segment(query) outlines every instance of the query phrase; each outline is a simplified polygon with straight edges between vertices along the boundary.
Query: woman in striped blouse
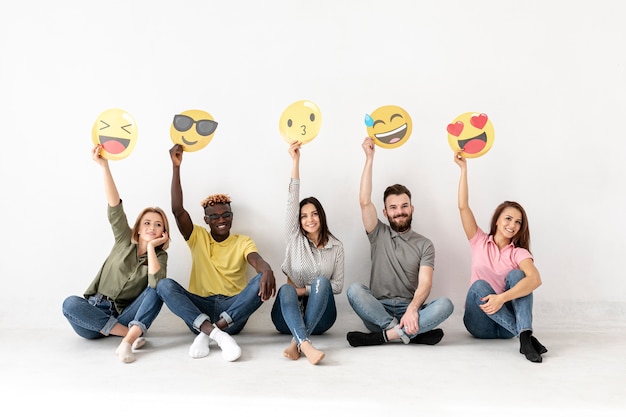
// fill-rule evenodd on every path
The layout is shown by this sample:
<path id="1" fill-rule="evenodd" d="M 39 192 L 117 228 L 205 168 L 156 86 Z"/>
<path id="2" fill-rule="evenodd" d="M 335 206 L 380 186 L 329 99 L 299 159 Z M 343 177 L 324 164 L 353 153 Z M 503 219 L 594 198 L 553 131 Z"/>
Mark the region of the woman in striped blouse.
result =
<path id="1" fill-rule="evenodd" d="M 330 329 L 335 322 L 337 314 L 335 296 L 342 292 L 344 281 L 344 252 L 343 245 L 329 230 L 324 209 L 316 197 L 309 197 L 298 202 L 300 189 L 299 166 L 301 142 L 293 142 L 288 149 L 293 162 L 287 204 L 286 229 L 286 253 L 282 268 L 288 282 L 280 287 L 271 314 L 272 320 L 277 330 L 284 334 L 292 334 L 293 340 L 284 353 L 285 357 L 296 361 L 302 352 L 313 365 L 318 364 L 325 356 L 324 352 L 315 348 L 309 339 L 310 335 L 320 335 Z"/>

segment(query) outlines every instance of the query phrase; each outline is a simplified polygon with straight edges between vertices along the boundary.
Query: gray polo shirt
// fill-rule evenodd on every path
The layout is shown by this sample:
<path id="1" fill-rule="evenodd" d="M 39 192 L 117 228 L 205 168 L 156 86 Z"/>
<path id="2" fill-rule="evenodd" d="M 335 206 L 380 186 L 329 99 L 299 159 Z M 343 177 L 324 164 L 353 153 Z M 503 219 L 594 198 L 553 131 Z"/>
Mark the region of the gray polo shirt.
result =
<path id="1" fill-rule="evenodd" d="M 394 232 L 390 226 L 384 223 L 379 219 L 377 225 L 368 236 L 371 246 L 371 261 L 370 290 L 377 299 L 400 299 L 411 300 L 418 285 L 418 274 L 420 266 L 429 266 L 434 268 L 435 254 L 434 246 L 429 239 L 411 230 L 401 233 Z"/>

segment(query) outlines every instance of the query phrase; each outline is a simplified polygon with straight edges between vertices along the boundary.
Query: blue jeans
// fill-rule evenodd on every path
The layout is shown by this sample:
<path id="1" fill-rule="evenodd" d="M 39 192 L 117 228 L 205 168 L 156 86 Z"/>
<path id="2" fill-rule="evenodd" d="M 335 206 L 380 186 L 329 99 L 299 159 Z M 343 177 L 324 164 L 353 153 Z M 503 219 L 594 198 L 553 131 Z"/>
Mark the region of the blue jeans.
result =
<path id="1" fill-rule="evenodd" d="M 163 302 L 157 294 L 156 290 L 148 286 L 139 296 L 118 315 L 116 310 L 111 301 L 92 296 L 88 299 L 78 296 L 71 296 L 65 299 L 62 306 L 63 313 L 77 334 L 88 339 L 96 339 L 108 336 L 113 326 L 117 323 L 130 327 L 137 324 L 144 335 L 160 312 Z"/>
<path id="2" fill-rule="evenodd" d="M 397 325 L 404 314 L 411 300 L 395 299 L 376 299 L 373 295 L 368 287 L 359 283 L 353 283 L 348 287 L 347 296 L 349 302 L 355 312 L 362 320 L 366 328 L 372 332 L 379 332 L 393 328 Z M 413 338 L 417 335 L 434 329 L 451 315 L 454 309 L 453 304 L 449 298 L 443 297 L 422 305 L 419 310 L 419 316 L 418 323 L 419 327 L 418 332 L 413 334 L 405 333 L 404 329 L 400 329 L 408 339 L 403 337 L 403 342 Z"/>
<path id="3" fill-rule="evenodd" d="M 157 293 L 172 312 L 183 320 L 194 334 L 200 334 L 200 327 L 204 321 L 208 320 L 212 323 L 216 323 L 222 317 L 227 323 L 227 328 L 222 330 L 232 335 L 238 333 L 243 329 L 249 317 L 264 303 L 259 295 L 261 274 L 255 276 L 239 294 L 233 296 L 217 295 L 203 297 L 192 293 L 183 288 L 177 281 L 167 278 L 160 281 L 157 286 Z"/>
<path id="4" fill-rule="evenodd" d="M 504 304 L 500 310 L 493 314 L 489 315 L 482 311 L 479 306 L 483 303 L 482 298 L 495 292 L 489 283 L 483 280 L 477 280 L 470 287 L 467 294 L 464 317 L 463 318 L 464 324 L 469 333 L 478 338 L 485 339 L 507 339 L 517 336 L 523 331 L 532 329 L 532 314 L 533 298 L 532 293 L 526 296 L 518 298 Z M 516 285 L 526 275 L 518 269 L 510 271 L 506 278 L 505 291 Z"/>
<path id="5" fill-rule="evenodd" d="M 302 309 L 294 286 L 284 283 L 279 290 L 271 312 L 271 318 L 277 330 L 284 334 L 292 334 L 298 345 L 304 341 L 308 341 L 311 334 L 316 335 L 322 334 L 331 328 L 337 317 L 336 305 L 330 282 L 326 277 L 318 277 L 311 283 L 311 293 L 303 301 Z"/>

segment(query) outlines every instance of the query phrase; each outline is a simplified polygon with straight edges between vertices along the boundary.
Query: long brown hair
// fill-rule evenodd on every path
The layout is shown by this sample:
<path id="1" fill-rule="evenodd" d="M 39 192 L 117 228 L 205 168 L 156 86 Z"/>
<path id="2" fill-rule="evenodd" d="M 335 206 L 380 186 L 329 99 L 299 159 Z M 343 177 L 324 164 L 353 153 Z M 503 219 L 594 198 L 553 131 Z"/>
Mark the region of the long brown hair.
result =
<path id="1" fill-rule="evenodd" d="M 319 242 L 315 242 L 316 245 L 326 245 L 326 244 L 331 236 L 337 239 L 330 231 L 328 227 L 326 216 L 325 212 L 321 204 L 317 198 L 313 197 L 307 197 L 300 201 L 299 205 L 301 214 L 302 207 L 307 204 L 313 204 L 318 214 L 320 221 L 320 227 Z M 302 222 L 299 222 L 301 232 L 304 236 L 308 236 L 302 226 Z"/>
<path id="2" fill-rule="evenodd" d="M 496 208 L 492 217 L 489 234 L 492 236 L 495 235 L 497 221 L 504 209 L 511 207 L 520 211 L 522 216 L 522 221 L 520 229 L 516 235 L 512 239 L 512 244 L 516 247 L 520 247 L 530 251 L 530 234 L 528 222 L 528 218 L 524 209 L 519 203 L 512 201 L 504 201 Z"/>

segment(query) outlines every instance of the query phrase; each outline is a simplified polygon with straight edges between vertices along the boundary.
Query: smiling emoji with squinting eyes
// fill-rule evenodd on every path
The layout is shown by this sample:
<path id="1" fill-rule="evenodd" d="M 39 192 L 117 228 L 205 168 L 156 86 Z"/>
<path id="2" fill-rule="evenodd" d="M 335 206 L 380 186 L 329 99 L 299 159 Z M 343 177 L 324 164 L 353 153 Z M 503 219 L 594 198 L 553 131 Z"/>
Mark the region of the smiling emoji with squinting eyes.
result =
<path id="1" fill-rule="evenodd" d="M 393 105 L 381 106 L 370 114 L 365 115 L 365 123 L 367 127 L 368 136 L 373 139 L 374 143 L 379 146 L 385 148 L 396 148 L 404 144 L 410 137 L 412 130 L 412 121 L 410 116 L 403 108 Z"/>
<path id="2" fill-rule="evenodd" d="M 453 151 L 463 150 L 460 155 L 466 158 L 476 158 L 481 156 L 488 152 L 491 148 L 495 138 L 493 125 L 485 113 L 480 113 L 468 112 L 460 115 L 447 126 L 448 140 L 450 146 Z"/>
<path id="3" fill-rule="evenodd" d="M 121 109 L 114 108 L 106 110 L 99 115 L 92 127 L 92 141 L 94 145 L 102 145 L 101 156 L 110 160 L 120 160 L 127 157 L 134 149 L 137 139 L 137 126 L 134 118 L 128 113 Z"/>

